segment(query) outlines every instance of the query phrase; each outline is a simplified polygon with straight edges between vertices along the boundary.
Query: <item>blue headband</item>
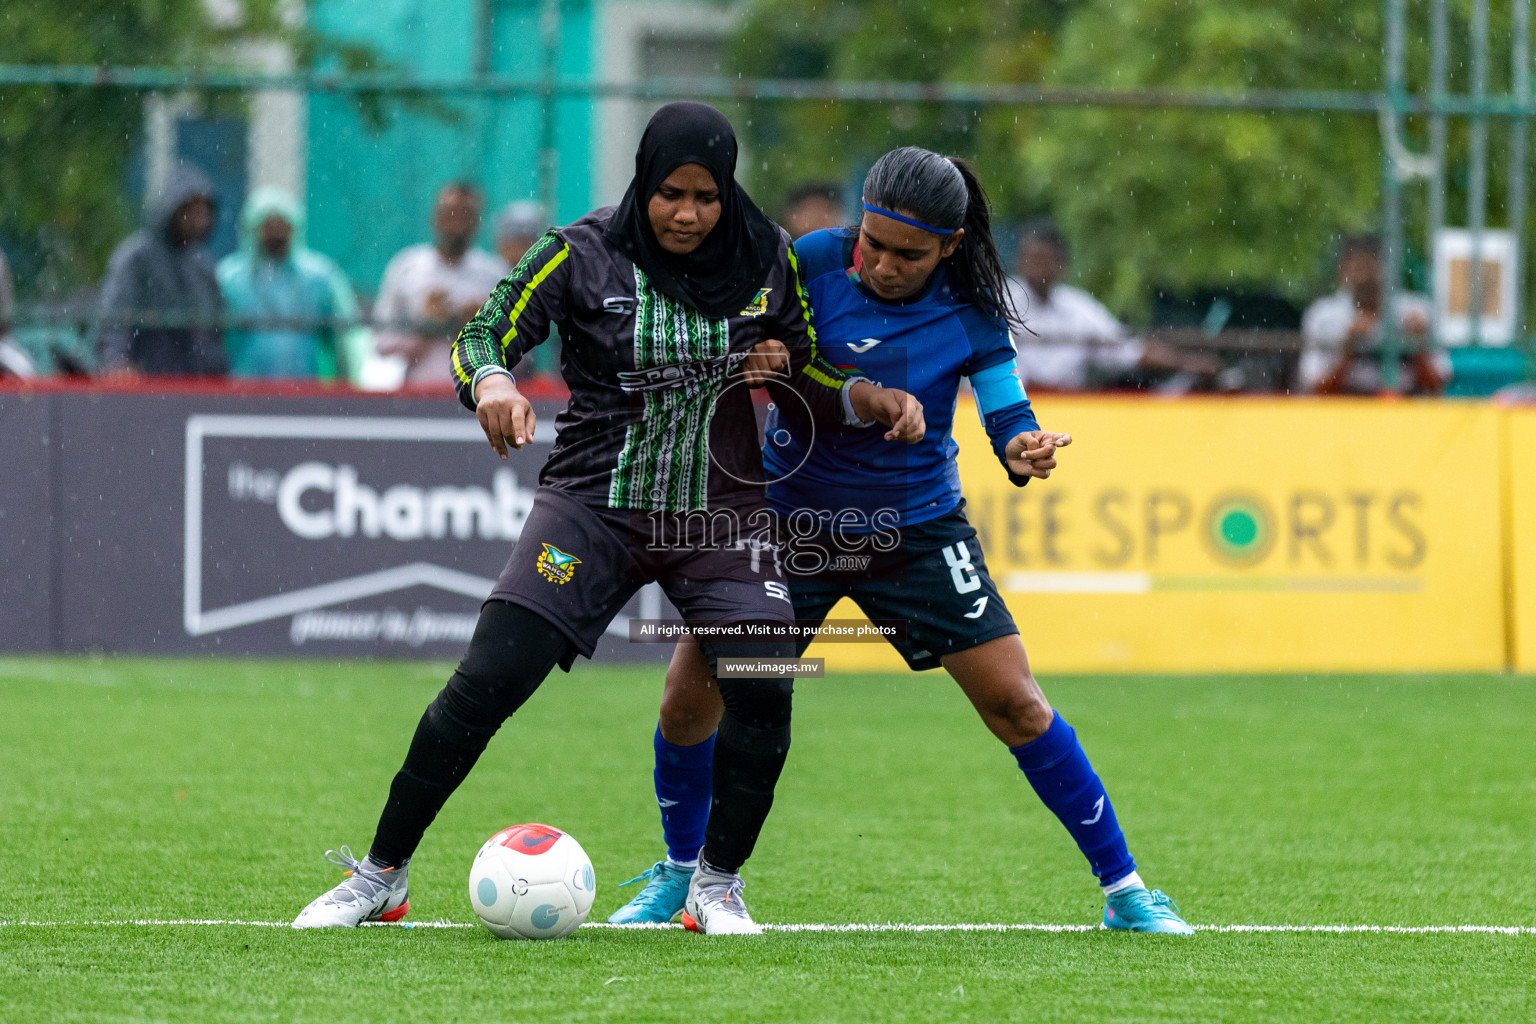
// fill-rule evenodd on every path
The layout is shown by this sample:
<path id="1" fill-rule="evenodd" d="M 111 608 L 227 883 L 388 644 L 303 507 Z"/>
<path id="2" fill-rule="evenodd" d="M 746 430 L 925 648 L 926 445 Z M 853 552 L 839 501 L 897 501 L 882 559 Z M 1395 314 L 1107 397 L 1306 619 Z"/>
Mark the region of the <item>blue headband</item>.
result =
<path id="1" fill-rule="evenodd" d="M 874 206 L 864 201 L 862 205 L 865 211 L 872 212 L 910 225 L 938 235 L 952 235 L 955 229 L 946 229 L 932 226 L 917 220 L 892 211 Z"/>

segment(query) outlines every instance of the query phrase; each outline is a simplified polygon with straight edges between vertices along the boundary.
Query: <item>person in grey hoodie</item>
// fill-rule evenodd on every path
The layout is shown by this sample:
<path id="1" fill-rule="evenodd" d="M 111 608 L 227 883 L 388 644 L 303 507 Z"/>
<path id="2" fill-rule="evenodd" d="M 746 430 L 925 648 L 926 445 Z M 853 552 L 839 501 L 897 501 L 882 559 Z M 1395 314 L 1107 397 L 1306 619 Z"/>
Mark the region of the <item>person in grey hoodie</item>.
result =
<path id="1" fill-rule="evenodd" d="M 142 228 L 119 244 L 111 257 L 99 300 L 99 325 L 96 343 L 102 373 L 140 373 L 150 375 L 223 375 L 229 370 L 219 322 L 223 310 L 215 270 L 200 248 L 213 230 L 216 202 L 211 182 L 201 170 L 185 162 L 174 165 L 161 185 L 146 196 Z"/>

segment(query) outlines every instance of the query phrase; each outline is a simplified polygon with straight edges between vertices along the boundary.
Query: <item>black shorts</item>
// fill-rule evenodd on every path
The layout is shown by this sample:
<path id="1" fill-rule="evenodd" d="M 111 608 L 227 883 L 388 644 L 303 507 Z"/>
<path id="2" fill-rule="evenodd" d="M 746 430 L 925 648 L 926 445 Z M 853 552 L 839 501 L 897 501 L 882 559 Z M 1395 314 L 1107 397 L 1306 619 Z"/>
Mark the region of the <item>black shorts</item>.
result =
<path id="1" fill-rule="evenodd" d="M 562 491 L 540 487 L 519 539 L 489 598 L 524 606 L 554 624 L 583 656 L 590 658 L 608 625 L 643 584 L 656 581 L 686 621 L 699 623 L 792 622 L 795 615 L 774 548 L 749 545 L 689 546 L 674 532 L 655 533 L 648 513 L 589 505 Z"/>
<path id="2" fill-rule="evenodd" d="M 996 638 L 1019 632 L 986 567 L 977 534 L 963 514 L 963 503 L 939 518 L 894 531 L 900 537 L 880 551 L 869 538 L 854 551 L 848 537 L 837 537 L 829 529 L 787 544 L 788 580 L 797 620 L 821 622 L 841 598 L 850 597 L 871 620 L 905 620 L 905 639 L 890 641 L 914 671 L 939 667 L 941 657 L 969 649 Z M 823 561 L 819 553 L 808 559 L 797 553 L 807 551 L 811 544 L 827 555 L 826 565 L 813 572 L 800 571 Z"/>

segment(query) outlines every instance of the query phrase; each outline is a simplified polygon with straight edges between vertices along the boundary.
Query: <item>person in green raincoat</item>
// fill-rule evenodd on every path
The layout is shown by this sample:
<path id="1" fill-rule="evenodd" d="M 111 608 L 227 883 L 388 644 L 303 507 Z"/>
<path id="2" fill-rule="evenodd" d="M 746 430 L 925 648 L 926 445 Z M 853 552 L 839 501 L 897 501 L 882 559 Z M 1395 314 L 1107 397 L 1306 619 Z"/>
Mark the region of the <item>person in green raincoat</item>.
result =
<path id="1" fill-rule="evenodd" d="M 224 335 L 233 377 L 347 379 L 350 369 L 347 351 L 354 349 L 346 337 L 360 320 L 355 294 L 342 270 L 329 258 L 304 246 L 304 216 L 298 203 L 284 191 L 264 186 L 250 193 L 241 216 L 241 249 L 220 261 L 216 273 L 230 323 Z"/>

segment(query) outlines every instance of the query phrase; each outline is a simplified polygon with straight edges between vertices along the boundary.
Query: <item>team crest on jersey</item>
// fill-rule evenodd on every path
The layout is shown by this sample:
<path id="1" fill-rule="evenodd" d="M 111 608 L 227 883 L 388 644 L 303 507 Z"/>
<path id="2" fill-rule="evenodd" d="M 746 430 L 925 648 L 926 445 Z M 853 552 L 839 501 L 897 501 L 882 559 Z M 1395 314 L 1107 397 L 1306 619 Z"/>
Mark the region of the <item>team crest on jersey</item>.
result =
<path id="1" fill-rule="evenodd" d="M 543 550 L 537 559 L 536 568 L 540 575 L 552 582 L 559 584 L 565 584 L 573 578 L 576 565 L 580 564 L 581 560 L 547 543 L 543 543 Z"/>
<path id="2" fill-rule="evenodd" d="M 767 299 L 773 288 L 762 288 L 751 303 L 737 315 L 748 317 L 757 317 L 767 312 Z"/>

